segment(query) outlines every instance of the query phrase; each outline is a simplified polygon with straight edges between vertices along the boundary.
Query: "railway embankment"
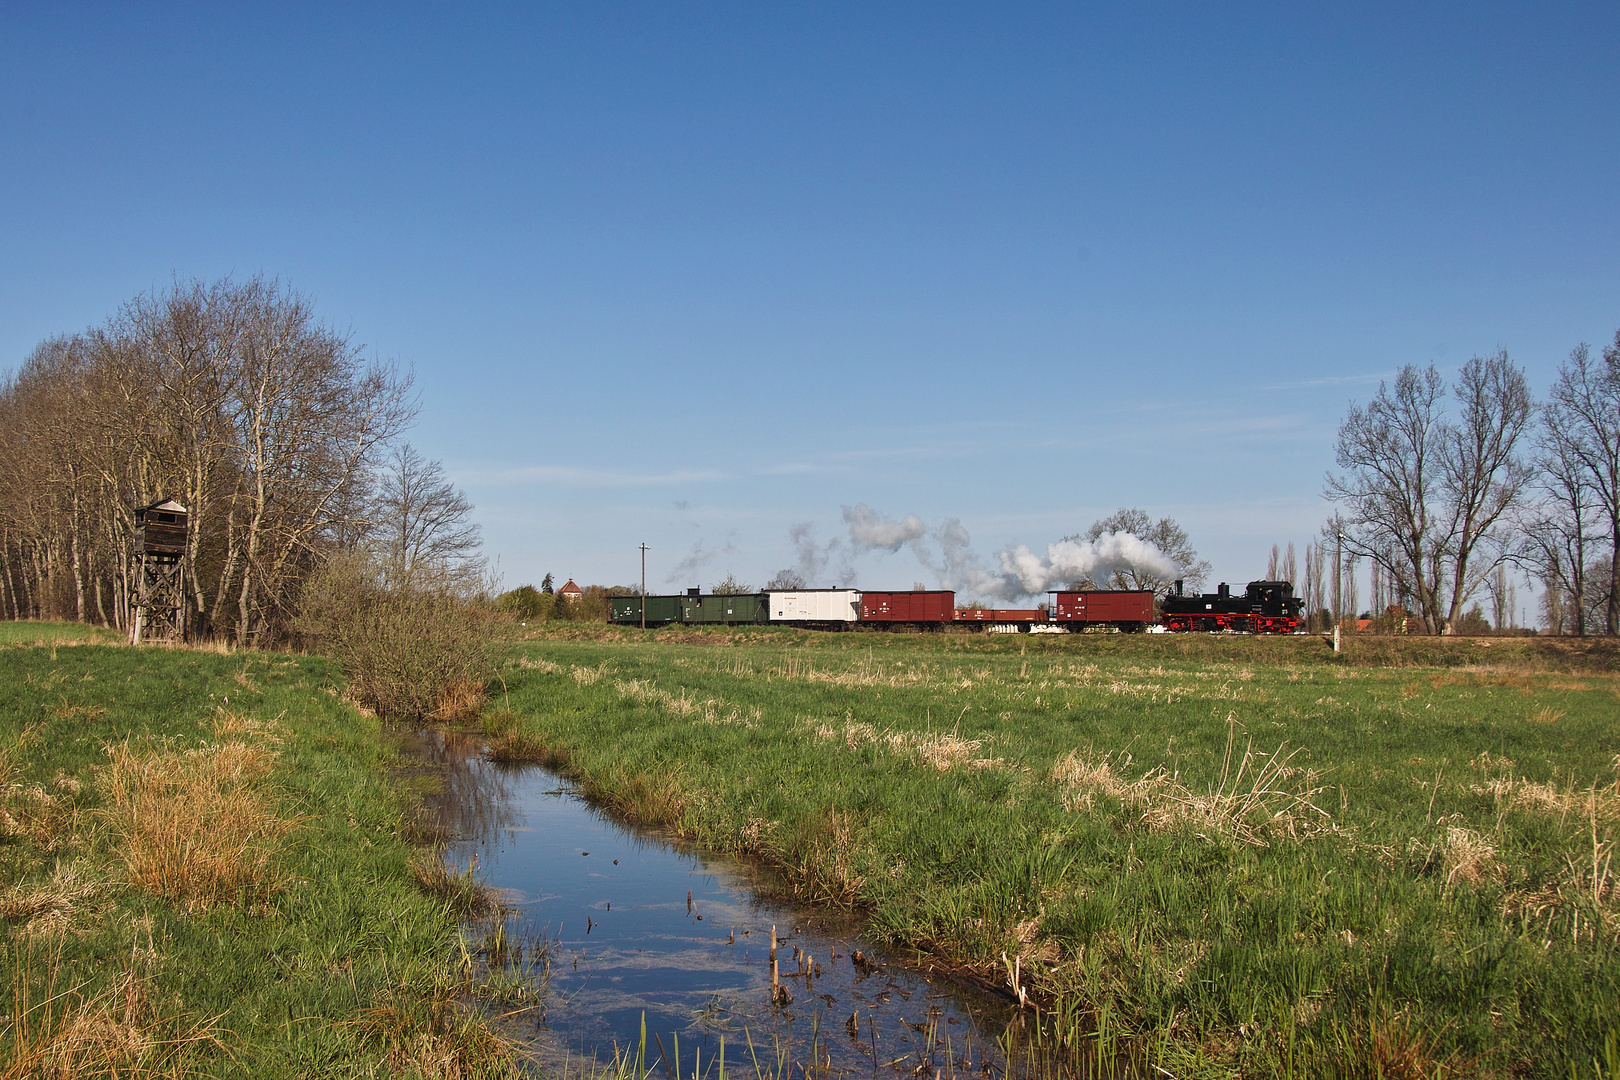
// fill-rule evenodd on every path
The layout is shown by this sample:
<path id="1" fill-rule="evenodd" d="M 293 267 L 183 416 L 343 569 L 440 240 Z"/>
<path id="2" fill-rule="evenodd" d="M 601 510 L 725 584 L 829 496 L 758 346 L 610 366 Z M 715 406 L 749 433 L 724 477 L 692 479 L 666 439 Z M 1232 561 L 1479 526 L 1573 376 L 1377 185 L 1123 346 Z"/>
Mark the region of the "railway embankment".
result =
<path id="1" fill-rule="evenodd" d="M 979 634 L 966 627 L 940 633 L 859 629 L 838 633 L 769 626 L 713 627 L 673 625 L 649 630 L 592 623 L 562 621 L 512 628 L 511 641 L 539 644 L 550 642 L 802 647 L 835 653 L 842 651 L 902 652 L 912 649 L 1030 655 L 1064 655 L 1124 661 L 1172 661 L 1280 665 L 1331 665 L 1385 668 L 1513 669 L 1528 672 L 1620 674 L 1620 642 L 1604 637 L 1383 635 L 1371 633 L 1342 635 L 1340 652 L 1334 653 L 1330 635 L 1156 634 Z"/>

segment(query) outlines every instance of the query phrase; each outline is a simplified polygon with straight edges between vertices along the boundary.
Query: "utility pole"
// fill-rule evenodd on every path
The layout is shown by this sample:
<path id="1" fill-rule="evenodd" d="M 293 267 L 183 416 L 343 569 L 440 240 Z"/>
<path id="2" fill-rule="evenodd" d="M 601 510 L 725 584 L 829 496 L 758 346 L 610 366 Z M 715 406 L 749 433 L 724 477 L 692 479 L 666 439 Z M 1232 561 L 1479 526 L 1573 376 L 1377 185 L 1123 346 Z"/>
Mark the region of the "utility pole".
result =
<path id="1" fill-rule="evenodd" d="M 1342 546 L 1344 538 L 1341 520 L 1336 513 L 1334 520 L 1336 539 L 1334 596 L 1334 620 L 1333 645 L 1335 653 L 1340 650 L 1340 637 L 1343 619 L 1341 610 L 1343 577 L 1342 572 Z"/>
<path id="2" fill-rule="evenodd" d="M 641 627 L 644 631 L 646 627 L 646 612 L 645 563 L 648 546 L 644 541 L 640 544 L 641 558 Z"/>
<path id="3" fill-rule="evenodd" d="M 1342 614 L 1341 610 L 1342 598 L 1342 545 L 1344 537 L 1335 518 L 1336 541 L 1335 562 L 1335 574 L 1333 594 L 1333 609 L 1335 626 L 1342 624 Z"/>

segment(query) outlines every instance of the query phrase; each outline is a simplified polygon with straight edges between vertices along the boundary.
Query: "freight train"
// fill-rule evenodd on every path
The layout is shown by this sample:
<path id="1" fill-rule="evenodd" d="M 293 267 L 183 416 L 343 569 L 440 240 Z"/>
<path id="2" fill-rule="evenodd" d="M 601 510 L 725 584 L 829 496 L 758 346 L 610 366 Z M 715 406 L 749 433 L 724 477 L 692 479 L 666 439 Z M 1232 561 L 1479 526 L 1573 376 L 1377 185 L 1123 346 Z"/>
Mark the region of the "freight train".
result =
<path id="1" fill-rule="evenodd" d="M 835 589 L 768 590 L 749 594 L 705 594 L 694 588 L 684 594 L 612 597 L 608 621 L 618 625 L 784 625 L 823 630 L 941 630 L 957 628 L 996 633 L 1061 633 L 1103 629 L 1112 631 L 1294 633 L 1299 629 L 1302 602 L 1293 598 L 1290 582 L 1250 582 L 1243 596 L 1234 597 L 1224 582 L 1216 594 L 1185 595 L 1180 581 L 1158 607 L 1152 591 L 1108 590 L 1053 591 L 1051 603 L 1030 609 L 998 609 L 975 606 L 957 607 L 954 591 L 913 590 L 900 592 Z"/>

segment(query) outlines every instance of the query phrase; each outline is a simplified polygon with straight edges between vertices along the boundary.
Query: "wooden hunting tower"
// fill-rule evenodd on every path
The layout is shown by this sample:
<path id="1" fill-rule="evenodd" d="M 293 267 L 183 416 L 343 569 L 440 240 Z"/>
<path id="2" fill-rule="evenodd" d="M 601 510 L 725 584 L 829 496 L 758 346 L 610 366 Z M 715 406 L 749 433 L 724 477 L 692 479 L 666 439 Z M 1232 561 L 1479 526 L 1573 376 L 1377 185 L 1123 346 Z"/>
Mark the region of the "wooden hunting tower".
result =
<path id="1" fill-rule="evenodd" d="M 181 568 L 187 551 L 188 510 L 176 501 L 164 498 L 136 511 L 136 554 L 139 565 L 138 597 L 132 636 L 133 643 L 139 644 L 143 637 L 177 639 L 184 636 L 184 598 Z"/>
<path id="2" fill-rule="evenodd" d="M 171 499 L 163 499 L 137 511 L 137 552 L 145 557 L 180 559 L 186 552 L 188 512 L 184 506 Z"/>

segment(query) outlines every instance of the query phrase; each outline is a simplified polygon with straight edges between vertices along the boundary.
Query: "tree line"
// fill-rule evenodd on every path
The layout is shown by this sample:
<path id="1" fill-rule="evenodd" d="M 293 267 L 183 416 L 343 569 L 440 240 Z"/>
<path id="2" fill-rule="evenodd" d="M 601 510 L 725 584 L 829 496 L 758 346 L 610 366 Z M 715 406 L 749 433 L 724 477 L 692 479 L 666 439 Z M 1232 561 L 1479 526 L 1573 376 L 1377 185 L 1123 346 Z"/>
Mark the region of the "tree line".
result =
<path id="1" fill-rule="evenodd" d="M 191 516 L 182 570 L 187 635 L 257 643 L 283 639 L 295 630 L 303 587 L 334 551 L 364 551 L 377 588 L 475 592 L 484 582 L 469 502 L 401 437 L 417 412 L 410 376 L 318 320 L 308 299 L 270 279 L 248 281 L 186 282 L 131 300 L 101 325 L 43 341 L 0 385 L 0 617 L 75 619 L 128 629 L 140 587 L 134 551 L 138 508 L 166 497 L 181 501 Z M 1513 620 L 1513 576 L 1526 575 L 1540 583 L 1543 622 L 1554 632 L 1620 634 L 1620 337 L 1610 347 L 1573 349 L 1541 403 L 1505 351 L 1468 361 L 1449 386 L 1435 366 L 1407 365 L 1340 423 L 1324 494 L 1337 507 L 1320 540 L 1307 547 L 1301 581 L 1293 551 L 1275 551 L 1266 575 L 1296 581 L 1313 615 L 1357 611 L 1356 566 L 1369 564 L 1372 612 L 1401 608 L 1422 631 L 1447 634 L 1479 621 L 1467 606 L 1488 594 L 1498 626 Z M 1160 545 L 1192 584 L 1209 572 L 1175 522 L 1124 509 L 1074 540 L 1124 528 Z M 1119 576 L 1087 587 L 1166 587 Z"/>
<path id="2" fill-rule="evenodd" d="M 1513 621 L 1513 576 L 1526 575 L 1541 585 L 1543 622 L 1554 633 L 1615 635 L 1620 629 L 1620 440 L 1620 338 L 1597 354 L 1583 343 L 1562 363 L 1545 401 L 1535 402 L 1523 372 L 1503 351 L 1465 363 L 1449 387 L 1435 366 L 1405 365 L 1365 406 L 1353 404 L 1336 434 L 1336 471 L 1327 474 L 1324 495 L 1338 508 L 1311 553 L 1315 603 L 1333 603 L 1339 615 L 1356 609 L 1355 597 L 1325 595 L 1319 579 L 1326 556 L 1370 563 L 1375 611 L 1384 603 L 1407 610 L 1418 629 L 1437 634 L 1454 633 L 1480 621 L 1476 597 L 1488 594 L 1499 627 Z"/>
<path id="3" fill-rule="evenodd" d="M 366 358 L 362 346 L 318 320 L 309 300 L 274 280 L 188 282 L 135 298 L 97 327 L 43 341 L 0 385 L 0 612 L 12 618 L 69 618 L 128 629 L 138 597 L 138 567 L 133 556 L 137 509 L 163 498 L 175 498 L 190 512 L 182 569 L 186 635 L 258 643 L 285 638 L 295 626 L 303 586 L 335 551 L 365 551 L 383 588 L 467 589 L 481 577 L 477 528 L 469 522 L 471 506 L 446 478 L 439 463 L 425 460 L 401 437 L 417 412 L 411 377 L 391 364 Z"/>

